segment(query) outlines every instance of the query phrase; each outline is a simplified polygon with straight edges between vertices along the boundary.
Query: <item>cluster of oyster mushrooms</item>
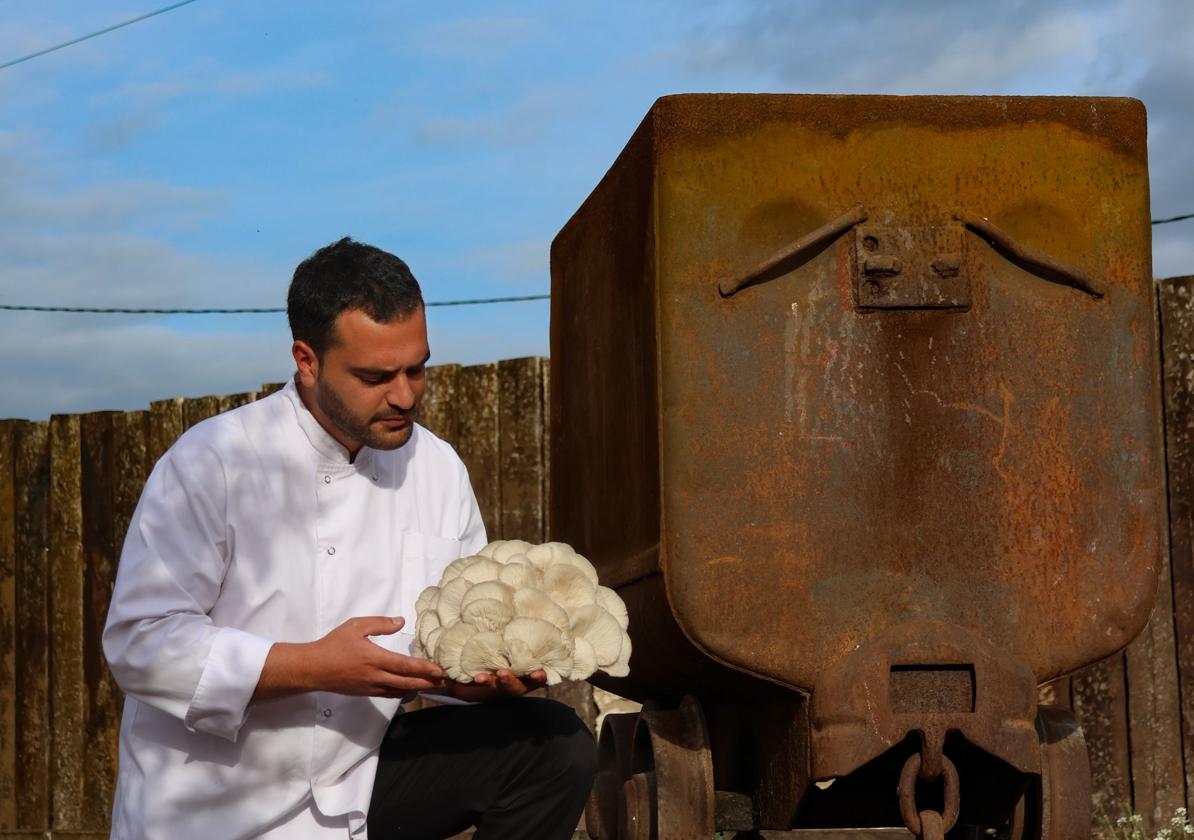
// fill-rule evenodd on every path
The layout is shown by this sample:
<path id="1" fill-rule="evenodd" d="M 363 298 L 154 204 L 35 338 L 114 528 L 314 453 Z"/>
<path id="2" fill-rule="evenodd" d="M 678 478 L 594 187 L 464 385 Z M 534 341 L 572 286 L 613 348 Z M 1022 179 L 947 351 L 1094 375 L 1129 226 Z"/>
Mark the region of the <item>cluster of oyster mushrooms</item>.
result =
<path id="1" fill-rule="evenodd" d="M 542 668 L 550 686 L 564 680 L 584 680 L 600 669 L 614 677 L 627 676 L 631 647 L 626 606 L 614 591 L 600 584 L 593 565 L 563 542 L 535 545 L 519 540 L 490 542 L 478 555 L 461 558 L 446 567 L 439 585 L 426 588 L 416 602 L 416 639 L 412 654 L 438 662 L 450 679 L 467 683 L 480 673 L 508 669 L 520 676 Z"/>

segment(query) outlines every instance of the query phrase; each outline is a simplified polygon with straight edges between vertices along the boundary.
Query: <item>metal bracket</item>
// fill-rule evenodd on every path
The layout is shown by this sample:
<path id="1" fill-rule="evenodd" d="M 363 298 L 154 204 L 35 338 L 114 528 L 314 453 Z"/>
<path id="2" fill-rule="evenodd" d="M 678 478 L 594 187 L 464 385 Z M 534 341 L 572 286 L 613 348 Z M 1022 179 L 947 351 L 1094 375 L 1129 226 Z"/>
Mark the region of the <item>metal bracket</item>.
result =
<path id="1" fill-rule="evenodd" d="M 965 268 L 965 238 L 963 225 L 957 222 L 943 225 L 902 227 L 862 223 L 855 228 L 855 277 L 856 307 L 865 310 L 890 309 L 969 309 L 971 302 L 970 280 Z"/>

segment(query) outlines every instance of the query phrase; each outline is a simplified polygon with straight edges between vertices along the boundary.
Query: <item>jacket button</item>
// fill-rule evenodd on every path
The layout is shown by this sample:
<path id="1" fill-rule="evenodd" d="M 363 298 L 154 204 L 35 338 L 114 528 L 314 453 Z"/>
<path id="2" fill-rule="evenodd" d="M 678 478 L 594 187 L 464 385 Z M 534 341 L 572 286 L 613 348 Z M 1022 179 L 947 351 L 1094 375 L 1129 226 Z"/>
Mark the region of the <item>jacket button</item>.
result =
<path id="1" fill-rule="evenodd" d="M 330 555 L 335 555 L 336 551 L 335 547 L 330 545 L 327 549 L 327 554 Z"/>
<path id="2" fill-rule="evenodd" d="M 330 484 L 333 478 L 329 475 L 324 475 L 323 478 L 323 482 L 326 484 Z"/>

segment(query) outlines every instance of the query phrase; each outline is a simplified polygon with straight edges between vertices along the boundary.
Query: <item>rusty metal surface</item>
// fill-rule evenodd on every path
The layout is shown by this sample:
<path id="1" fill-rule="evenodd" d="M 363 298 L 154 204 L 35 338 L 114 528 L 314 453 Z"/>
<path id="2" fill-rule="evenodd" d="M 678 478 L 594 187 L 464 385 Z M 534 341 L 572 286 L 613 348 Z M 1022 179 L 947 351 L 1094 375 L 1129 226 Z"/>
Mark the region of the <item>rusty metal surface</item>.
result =
<path id="1" fill-rule="evenodd" d="M 1090 802 L 1091 798 L 1091 772 L 1086 746 L 1078 720 L 1069 709 L 1041 705 L 1037 722 L 1041 743 L 1042 762 L 1039 807 L 1041 840 L 1080 840 L 1091 836 Z"/>
<path id="2" fill-rule="evenodd" d="M 1164 505 L 1149 238 L 1143 109 L 1132 100 L 1048 98 L 681 96 L 659 101 L 619 161 L 553 244 L 553 380 L 564 385 L 553 389 L 553 475 L 588 491 L 553 500 L 553 535 L 588 547 L 599 570 L 659 545 L 669 604 L 689 641 L 706 654 L 759 677 L 808 690 L 824 668 L 883 630 L 917 617 L 963 626 L 1024 660 L 1040 682 L 1081 666 L 1125 645 L 1145 623 L 1154 593 Z M 869 310 L 855 306 L 855 240 L 846 233 L 788 273 L 724 298 L 718 288 L 859 204 L 872 224 L 909 228 L 953 225 L 956 216 L 987 221 L 1029 254 L 1098 280 L 1102 299 L 1059 282 L 1039 265 L 1014 261 L 968 230 L 961 273 L 971 279 L 968 310 Z"/>
<path id="3" fill-rule="evenodd" d="M 812 777 L 820 779 L 844 776 L 871 758 L 897 746 L 911 731 L 921 731 L 923 740 L 937 756 L 948 732 L 960 732 L 968 741 L 1025 773 L 1037 773 L 1040 766 L 1036 726 L 1036 681 L 1023 663 L 967 628 L 934 621 L 907 622 L 868 641 L 823 674 L 812 695 Z M 959 707 L 958 672 L 973 680 L 974 695 Z M 916 680 L 892 680 L 898 669 L 915 668 Z M 969 669 L 955 667 L 964 663 Z"/>
<path id="4" fill-rule="evenodd" d="M 667 97 L 657 103 L 608 175 L 552 244 L 552 484 L 587 490 L 552 496 L 552 536 L 584 547 L 604 577 L 629 595 L 653 580 L 667 598 L 628 598 L 636 647 L 631 681 L 643 697 L 723 691 L 719 671 L 694 665 L 702 657 L 753 676 L 756 696 L 767 682 L 813 693 L 812 777 L 849 773 L 916 730 L 939 746 L 948 727 L 1024 774 L 1040 770 L 1034 725 L 1036 685 L 1121 650 L 1145 625 L 1155 594 L 1166 517 L 1143 107 L 1135 100 L 1066 98 L 723 96 Z M 666 625 L 668 640 L 652 645 L 651 630 Z"/>
<path id="5" fill-rule="evenodd" d="M 691 697 L 685 697 L 677 710 L 644 710 L 639 716 L 634 736 L 631 775 L 624 787 L 623 811 L 626 818 L 623 823 L 626 840 L 689 840 L 700 837 L 711 837 L 715 829 L 715 795 L 711 754 L 705 722 L 699 703 Z"/>
<path id="6" fill-rule="evenodd" d="M 616 840 L 621 822 L 620 807 L 623 786 L 630 777 L 634 731 L 637 724 L 638 713 L 608 714 L 598 735 L 598 767 L 596 776 L 585 810 L 585 824 L 591 840 Z"/>
<path id="7" fill-rule="evenodd" d="M 1151 284 L 1143 111 L 1129 100 L 819 97 L 678 97 L 656 105 L 657 213 L 663 570 L 672 607 L 690 639 L 711 655 L 760 676 L 807 689 L 829 665 L 872 637 L 911 619 L 933 619 L 968 629 L 1023 660 L 1041 681 L 1098 659 L 1127 643 L 1145 623 L 1154 595 L 1164 513 L 1157 360 Z M 955 216 L 985 218 L 1029 250 L 1098 277 L 1108 292 L 1102 299 L 1025 270 L 988 247 L 967 247 L 962 272 L 973 279 L 971 307 L 964 311 L 859 311 L 852 299 L 854 249 L 847 236 L 786 277 L 722 298 L 716 285 L 774 245 L 859 203 L 868 208 L 868 222 L 908 228 L 947 224 Z"/>
<path id="8" fill-rule="evenodd" d="M 909 838 L 913 836 L 904 828 L 887 827 L 883 828 L 850 829 L 808 829 L 786 830 L 766 830 L 755 832 L 737 832 L 724 834 L 725 840 L 888 840 L 888 838 Z"/>

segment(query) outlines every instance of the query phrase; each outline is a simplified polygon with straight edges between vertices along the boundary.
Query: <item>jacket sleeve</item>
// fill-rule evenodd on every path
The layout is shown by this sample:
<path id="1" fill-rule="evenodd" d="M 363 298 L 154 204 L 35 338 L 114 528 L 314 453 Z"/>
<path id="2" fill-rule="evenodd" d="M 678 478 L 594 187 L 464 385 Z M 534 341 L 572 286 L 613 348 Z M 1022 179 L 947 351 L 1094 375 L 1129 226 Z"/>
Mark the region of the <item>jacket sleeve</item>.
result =
<path id="1" fill-rule="evenodd" d="M 477 554 L 488 542 L 486 531 L 475 494 L 471 486 L 466 466 L 460 461 L 459 493 L 461 532 L 460 536 L 461 546 L 461 557 Z"/>
<path id="2" fill-rule="evenodd" d="M 126 536 L 103 638 L 104 651 L 117 683 L 128 694 L 179 719 L 188 730 L 209 733 L 235 742 L 272 642 L 235 628 L 215 626 L 208 614 L 218 598 L 230 557 L 226 520 L 228 490 L 223 466 L 215 451 L 198 446 L 177 445 L 160 460 L 147 482 Z"/>

